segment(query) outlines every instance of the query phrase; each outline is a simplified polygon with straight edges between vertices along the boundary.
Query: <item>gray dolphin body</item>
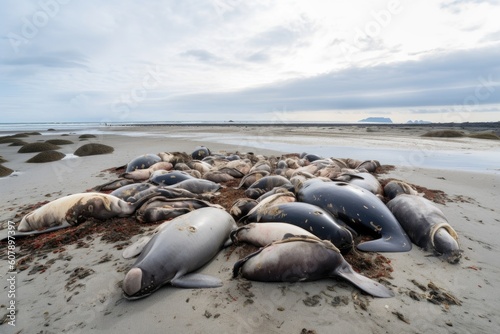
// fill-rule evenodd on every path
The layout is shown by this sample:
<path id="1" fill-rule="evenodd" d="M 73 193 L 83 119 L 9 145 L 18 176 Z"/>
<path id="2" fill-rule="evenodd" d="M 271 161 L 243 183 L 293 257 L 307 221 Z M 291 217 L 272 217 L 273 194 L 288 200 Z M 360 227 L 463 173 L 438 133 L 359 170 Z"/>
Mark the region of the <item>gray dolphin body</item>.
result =
<path id="1" fill-rule="evenodd" d="M 149 189 L 156 188 L 156 186 L 148 183 L 135 183 L 131 184 L 125 185 L 111 192 L 110 195 L 116 196 L 117 197 L 125 201 L 135 201 L 136 197 L 135 196 L 141 192 Z"/>
<path id="2" fill-rule="evenodd" d="M 302 228 L 308 231 L 323 240 L 329 240 L 338 248 L 342 251 L 350 251 L 354 245 L 352 232 L 339 223 L 337 219 L 332 216 L 325 210 L 317 206 L 311 204 L 298 202 L 289 202 L 264 207 L 263 210 L 258 210 L 242 218 L 241 222 L 247 223 L 251 222 L 264 223 L 268 223 L 281 222 L 291 224 Z"/>
<path id="3" fill-rule="evenodd" d="M 311 281 L 331 277 L 341 277 L 366 292 L 376 297 L 393 297 L 394 293 L 383 285 L 355 272 L 345 260 L 338 249 L 328 241 L 303 236 L 299 237 L 292 237 L 275 242 L 240 260 L 233 266 L 233 276 L 237 277 L 240 273 L 244 277 L 251 280 L 270 282 L 286 282 Z"/>
<path id="4" fill-rule="evenodd" d="M 217 278 L 192 272 L 198 269 L 207 263 L 226 245 L 230 244 L 229 236 L 231 231 L 236 228 L 235 220 L 224 210 L 209 207 L 199 209 L 183 215 L 173 220 L 168 224 L 147 243 L 133 267 L 126 275 L 122 285 L 126 299 L 136 299 L 146 297 L 165 284 L 170 283 L 175 286 L 187 288 L 204 288 L 221 286 L 222 282 Z"/>
<path id="5" fill-rule="evenodd" d="M 246 242 L 254 245 L 258 247 L 263 247 L 273 242 L 281 240 L 286 237 L 291 236 L 306 236 L 320 240 L 318 237 L 306 230 L 300 227 L 291 224 L 278 222 L 274 223 L 251 223 L 238 228 L 238 229 L 232 231 L 230 235 L 233 243 Z"/>
<path id="6" fill-rule="evenodd" d="M 342 182 L 323 182 L 316 179 L 312 179 L 304 182 L 301 187 L 297 192 L 297 200 L 316 205 L 322 208 L 341 220 L 356 230 L 362 228 L 382 237 L 378 239 L 357 244 L 358 249 L 364 251 L 387 252 L 405 252 L 411 250 L 412 245 L 410 240 L 398 221 L 382 201 L 374 194 L 362 188 Z"/>
<path id="7" fill-rule="evenodd" d="M 160 161 L 161 161 L 161 159 L 158 155 L 154 154 L 146 154 L 137 157 L 133 159 L 128 163 L 126 168 L 126 172 L 131 172 L 138 169 L 145 169 Z"/>
<path id="8" fill-rule="evenodd" d="M 454 229 L 450 226 L 443 212 L 430 201 L 420 196 L 407 194 L 400 194 L 386 204 L 389 209 L 390 209 L 410 238 L 413 243 L 425 250 L 429 250 L 443 255 L 448 262 L 453 264 L 458 263 L 461 257 L 461 252 L 458 242 L 458 236 Z"/>
<path id="9" fill-rule="evenodd" d="M 192 193 L 197 194 L 207 193 L 208 192 L 213 193 L 217 191 L 221 188 L 221 185 L 212 181 L 204 179 L 200 179 L 192 178 L 193 179 L 188 179 L 172 185 L 168 186 L 168 188 L 176 188 L 188 190 Z"/>
<path id="10" fill-rule="evenodd" d="M 152 223 L 174 218 L 183 214 L 205 207 L 217 207 L 217 205 L 212 204 L 209 202 L 192 198 L 166 198 L 162 196 L 157 196 L 150 199 L 139 208 L 136 212 L 137 219 L 142 223 Z"/>
<path id="11" fill-rule="evenodd" d="M 251 185 L 248 188 L 245 192 L 245 195 L 253 199 L 256 199 L 263 194 L 271 190 L 276 187 L 283 187 L 292 190 L 293 186 L 288 179 L 282 176 L 276 175 L 270 175 L 261 178 L 256 181 Z"/>
<path id="12" fill-rule="evenodd" d="M 135 182 L 133 180 L 127 179 L 121 178 L 123 179 L 119 179 L 108 182 L 105 183 L 97 186 L 92 189 L 94 191 L 106 191 L 119 189 L 121 187 L 132 184 Z"/>
<path id="13" fill-rule="evenodd" d="M 376 195 L 383 195 L 383 189 L 378 179 L 371 174 L 366 172 L 357 173 L 353 174 L 345 173 L 350 178 L 345 182 L 358 186 L 371 192 Z"/>
<path id="14" fill-rule="evenodd" d="M 384 191 L 385 196 L 389 198 L 391 200 L 397 196 L 401 194 L 418 195 L 418 192 L 410 185 L 402 181 L 396 180 L 392 180 L 385 185 L 383 189 Z"/>
<path id="15" fill-rule="evenodd" d="M 150 198 L 157 194 L 155 189 L 148 189 L 140 193 L 141 197 L 133 203 L 125 201 L 115 196 L 101 193 L 78 193 L 62 197 L 50 202 L 31 212 L 24 216 L 19 224 L 18 229 L 19 232 L 27 232 L 41 230 L 48 228 L 61 226 L 63 227 L 80 224 L 89 218 L 95 218 L 100 220 L 104 220 L 115 217 L 126 217 L 132 215 L 136 209 Z"/>
<path id="16" fill-rule="evenodd" d="M 138 207 L 139 207 L 150 198 L 156 195 L 156 189 L 149 189 L 140 193 L 141 195 L 133 203 L 125 201 L 115 196 L 101 193 L 87 192 L 89 193 L 79 193 L 62 197 L 48 203 L 25 215 L 19 224 L 14 234 L 9 233 L 0 237 L 0 241 L 6 240 L 9 236 L 18 238 L 50 232 L 76 225 L 84 222 L 89 218 L 95 218 L 103 221 L 110 218 L 117 217 L 126 217 L 132 215 Z"/>

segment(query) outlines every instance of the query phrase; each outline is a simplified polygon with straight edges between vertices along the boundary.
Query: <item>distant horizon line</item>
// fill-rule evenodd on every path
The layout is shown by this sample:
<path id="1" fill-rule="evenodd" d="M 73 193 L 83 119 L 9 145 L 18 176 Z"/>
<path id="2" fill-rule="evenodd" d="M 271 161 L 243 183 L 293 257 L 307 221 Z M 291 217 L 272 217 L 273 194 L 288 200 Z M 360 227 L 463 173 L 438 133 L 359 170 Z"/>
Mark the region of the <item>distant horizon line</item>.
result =
<path id="1" fill-rule="evenodd" d="M 454 122 L 409 121 L 404 123 L 394 122 L 366 122 L 358 121 L 354 122 L 330 121 L 282 121 L 278 122 L 266 121 L 130 121 L 126 122 L 116 121 L 57 121 L 55 122 L 18 122 L 0 123 L 0 132 L 13 131 L 34 128 L 38 129 L 45 127 L 50 131 L 52 126 L 58 130 L 66 126 L 70 126 L 70 128 L 78 128 L 85 125 L 96 127 L 118 127 L 147 126 L 295 126 L 299 125 L 308 126 L 417 126 L 465 126 L 469 127 L 473 126 L 486 127 L 490 126 L 495 127 L 500 127 L 500 121 Z M 14 129 L 7 129 L 12 126 Z"/>
<path id="2" fill-rule="evenodd" d="M 279 121 L 275 122 L 271 121 L 257 121 L 253 120 L 243 121 L 190 121 L 184 120 L 186 121 L 129 121 L 125 122 L 121 121 L 47 121 L 25 122 L 0 122 L 0 125 L 18 124 L 98 124 L 102 125 L 109 124 L 117 125 L 154 124 L 170 124 L 174 123 L 205 124 L 270 124 L 274 125 L 279 124 L 375 124 L 380 125 L 403 124 L 409 125 L 416 124 L 414 125 L 443 124 L 475 124 L 496 123 L 500 123 L 500 121 L 478 121 L 456 122 L 437 122 L 416 120 L 414 121 L 410 120 L 406 122 L 379 122 L 375 121 L 371 122 L 365 121 L 288 121 Z"/>

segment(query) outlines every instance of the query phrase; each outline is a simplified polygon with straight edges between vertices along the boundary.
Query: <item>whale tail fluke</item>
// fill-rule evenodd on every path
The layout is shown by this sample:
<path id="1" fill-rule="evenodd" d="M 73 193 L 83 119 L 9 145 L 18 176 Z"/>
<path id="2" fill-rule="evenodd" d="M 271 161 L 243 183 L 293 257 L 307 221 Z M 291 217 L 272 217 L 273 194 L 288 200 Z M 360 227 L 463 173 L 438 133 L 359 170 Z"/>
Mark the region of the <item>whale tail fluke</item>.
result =
<path id="1" fill-rule="evenodd" d="M 335 276 L 339 276 L 348 281 L 363 291 L 375 297 L 383 298 L 387 298 L 394 297 L 394 292 L 385 286 L 373 280 L 355 272 L 352 268 L 348 263 L 344 261 L 344 263 L 337 268 L 335 272 Z"/>
<path id="2" fill-rule="evenodd" d="M 374 240 L 361 243 L 357 245 L 357 249 L 362 251 L 371 252 L 409 252 L 412 248 L 412 243 L 405 234 L 399 237 L 391 236 L 387 237 L 382 234 L 382 238 Z"/>

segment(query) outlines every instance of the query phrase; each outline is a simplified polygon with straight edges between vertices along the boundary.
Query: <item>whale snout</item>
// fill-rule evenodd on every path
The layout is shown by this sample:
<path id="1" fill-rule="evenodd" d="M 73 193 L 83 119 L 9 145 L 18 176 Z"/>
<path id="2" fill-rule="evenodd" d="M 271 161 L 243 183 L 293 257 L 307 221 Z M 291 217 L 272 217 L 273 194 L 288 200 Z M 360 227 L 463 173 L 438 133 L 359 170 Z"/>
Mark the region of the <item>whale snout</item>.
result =
<path id="1" fill-rule="evenodd" d="M 451 264 L 458 264 L 462 256 L 462 253 L 463 251 L 459 249 L 455 249 L 443 254 L 446 261 Z"/>
<path id="2" fill-rule="evenodd" d="M 32 229 L 27 220 L 27 216 L 24 216 L 18 226 L 17 229 L 19 232 L 28 232 L 32 230 Z"/>
<path id="3" fill-rule="evenodd" d="M 142 278 L 143 274 L 141 269 L 139 268 L 132 268 L 126 275 L 124 280 L 123 283 L 122 288 L 124 292 L 127 296 L 133 297 L 136 294 L 141 291 L 142 283 Z"/>

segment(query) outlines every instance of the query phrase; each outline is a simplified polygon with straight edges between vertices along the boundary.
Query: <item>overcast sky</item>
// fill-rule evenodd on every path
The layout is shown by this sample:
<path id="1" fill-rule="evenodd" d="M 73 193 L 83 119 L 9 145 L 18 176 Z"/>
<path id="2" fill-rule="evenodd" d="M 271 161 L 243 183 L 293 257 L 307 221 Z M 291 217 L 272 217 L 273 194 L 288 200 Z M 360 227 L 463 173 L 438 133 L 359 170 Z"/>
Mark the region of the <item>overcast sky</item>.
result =
<path id="1" fill-rule="evenodd" d="M 93 121 L 103 122 L 118 121 L 338 121 L 351 122 L 370 116 L 389 117 L 395 122 L 419 119 L 437 122 L 500 121 L 500 0 L 385 1 L 262 1 L 224 0 L 174 1 L 11 0 L 0 2 L 0 122 Z"/>

